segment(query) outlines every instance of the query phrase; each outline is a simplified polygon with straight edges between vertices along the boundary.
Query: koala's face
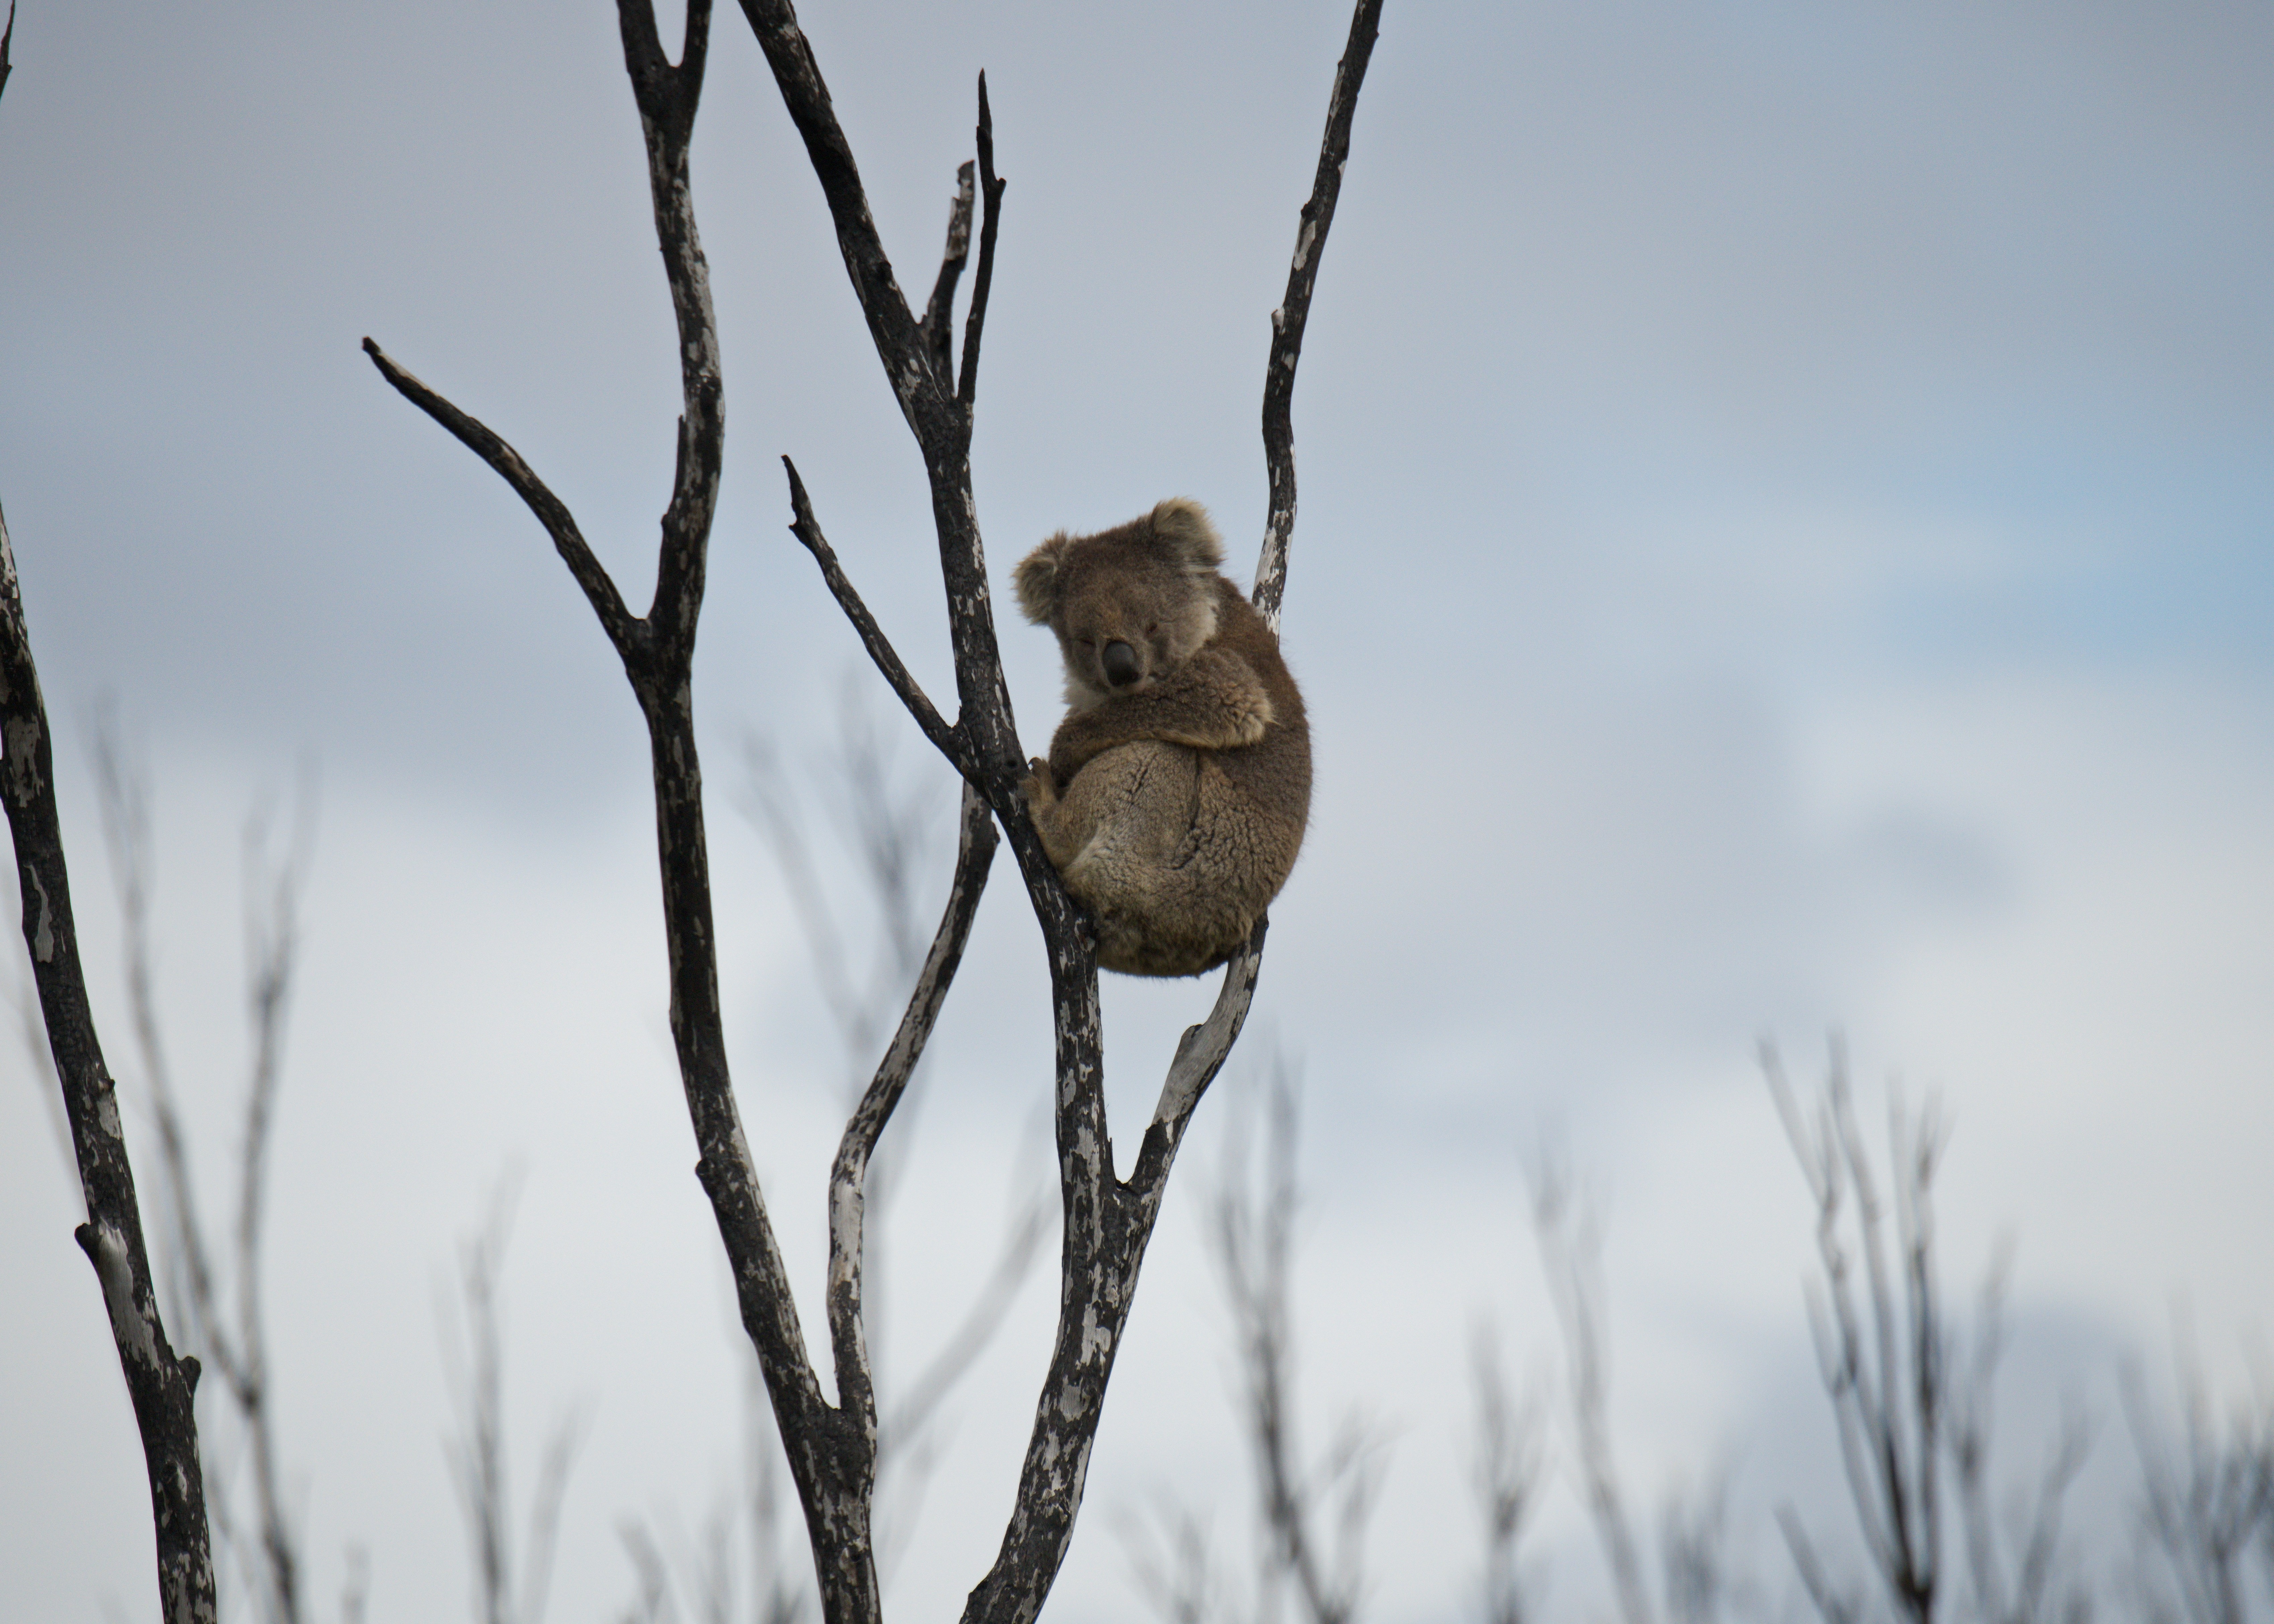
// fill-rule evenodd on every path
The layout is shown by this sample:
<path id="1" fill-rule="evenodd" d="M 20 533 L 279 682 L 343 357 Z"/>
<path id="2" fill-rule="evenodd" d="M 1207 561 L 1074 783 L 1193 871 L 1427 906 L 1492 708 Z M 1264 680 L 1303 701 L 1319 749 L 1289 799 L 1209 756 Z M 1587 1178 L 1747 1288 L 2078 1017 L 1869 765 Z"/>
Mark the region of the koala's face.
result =
<path id="1" fill-rule="evenodd" d="M 1131 556 L 1126 549 L 1079 549 L 1062 563 L 1058 601 L 1050 624 L 1058 637 L 1066 669 L 1069 694 L 1078 703 L 1094 704 L 1113 692 L 1139 691 L 1178 666 L 1213 635 L 1216 625 L 1215 593 L 1210 577 L 1196 578 L 1157 558 Z"/>
<path id="2" fill-rule="evenodd" d="M 1114 694 L 1141 691 L 1177 668 L 1216 634 L 1218 549 L 1213 530 L 1197 503 L 1164 502 L 1145 519 L 1092 537 L 1053 537 L 1020 565 L 1014 577 L 1020 602 L 1030 619 L 1050 626 L 1059 640 L 1065 667 L 1068 703 L 1086 710 Z"/>

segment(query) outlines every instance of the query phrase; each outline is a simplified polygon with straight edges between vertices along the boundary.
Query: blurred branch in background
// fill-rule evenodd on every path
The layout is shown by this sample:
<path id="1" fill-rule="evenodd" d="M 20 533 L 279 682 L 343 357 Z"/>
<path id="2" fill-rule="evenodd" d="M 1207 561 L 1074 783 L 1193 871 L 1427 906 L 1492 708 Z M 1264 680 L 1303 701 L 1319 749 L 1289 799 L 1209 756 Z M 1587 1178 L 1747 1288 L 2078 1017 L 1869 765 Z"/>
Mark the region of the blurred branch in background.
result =
<path id="1" fill-rule="evenodd" d="M 1300 1077 L 1276 1050 L 1266 1067 L 1262 1095 L 1251 1116 L 1236 1114 L 1209 1207 L 1209 1237 L 1232 1321 L 1237 1375 L 1234 1400 L 1247 1441 L 1255 1495 L 1253 1594 L 1246 1609 L 1227 1601 L 1210 1558 L 1205 1522 L 1193 1506 L 1171 1500 L 1156 1507 L 1150 1519 L 1125 1519 L 1121 1535 L 1137 1585 L 1158 1613 L 1174 1624 L 1196 1624 L 1224 1614 L 1275 1620 L 1290 1597 L 1306 1624 L 1346 1624 L 1357 1615 L 1365 1589 L 1364 1550 L 1385 1450 L 1379 1438 L 1355 1410 L 1346 1413 L 1326 1454 L 1314 1464 L 1305 1462 L 1299 1441 L 1292 1290 L 1295 1225 L 1300 1204 L 1295 1171 L 1299 1135 Z M 1252 1117 L 1261 1118 L 1261 1153 L 1251 1149 Z"/>
<path id="2" fill-rule="evenodd" d="M 257 810 L 245 823 L 243 861 L 247 1012 L 251 1059 L 237 1153 L 237 1198 L 226 1264 L 217 1262 L 196 1196 L 185 1116 L 169 1062 L 158 1009 L 151 915 L 154 867 L 149 789 L 144 773 L 127 758 L 115 716 L 104 715 L 94 731 L 98 801 L 121 911 L 130 1015 L 159 1147 L 162 1193 L 157 1226 L 167 1297 L 185 1342 L 222 1381 L 251 1467 L 251 1530 L 240 1527 L 226 1470 L 210 1458 L 208 1513 L 261 1618 L 272 1624 L 297 1624 L 303 1614 L 300 1546 L 282 1490 L 260 1270 L 270 1153 L 282 1078 L 282 1050 L 300 945 L 299 896 L 312 857 L 315 799 L 312 771 L 302 770 L 287 834 L 277 850 L 269 815 Z M 353 1561 L 343 1613 L 360 1612 L 361 1594 Z"/>
<path id="3" fill-rule="evenodd" d="M 1487 1327 L 1480 1325 L 1472 1342 L 1472 1357 L 1477 1426 L 1472 1479 L 1482 1516 L 1484 1547 L 1482 1598 L 1485 1624 L 1522 1624 L 1530 1616 L 1517 1564 L 1519 1544 L 1538 1507 L 1545 1465 L 1545 1408 L 1536 1391 L 1519 1405 L 1513 1401 L 1502 1370 L 1497 1335 Z"/>
<path id="4" fill-rule="evenodd" d="M 2174 1365 L 2180 1402 L 2175 1447 L 2170 1424 L 2150 1397 L 2144 1376 L 2136 1364 L 2125 1366 L 2120 1384 L 2123 1406 L 2142 1476 L 2138 1513 L 2142 1559 L 2135 1576 L 2138 1601 L 2147 1617 L 2198 1624 L 2238 1624 L 2263 1613 L 2249 1605 L 2251 1558 L 2255 1555 L 2260 1589 L 2269 1609 L 2274 1609 L 2274 1405 L 2262 1391 L 2253 1404 L 2234 1409 L 2223 1430 L 2215 1419 L 2201 1366 L 2183 1322 L 2174 1332 Z"/>
<path id="5" fill-rule="evenodd" d="M 446 1366 L 458 1417 L 458 1432 L 444 1444 L 473 1554 L 475 1611 L 480 1624 L 543 1624 L 562 1503 L 584 1419 L 572 1406 L 556 1420 L 543 1455 L 527 1520 L 526 1548 L 517 1582 L 513 1561 L 513 1522 L 505 1417 L 505 1363 L 501 1317 L 501 1275 L 520 1179 L 509 1173 L 493 1189 L 489 1215 L 480 1230 L 461 1240 L 455 1315 L 447 1297 L 440 1313 Z"/>
<path id="6" fill-rule="evenodd" d="M 1569 1407 L 1585 1501 L 1624 1624 L 1655 1624 L 1655 1614 L 1642 1571 L 1640 1553 L 1619 1478 L 1608 1417 L 1609 1342 L 1604 1323 L 1600 1229 L 1595 1212 L 1577 1193 L 1569 1167 L 1554 1153 L 1543 1149 L 1532 1175 L 1531 1222 L 1563 1343 Z"/>
<path id="7" fill-rule="evenodd" d="M 2060 1537 L 2067 1497 L 2090 1454 L 2094 1427 L 2075 1402 L 2066 1404 L 2032 1496 L 2016 1496 L 2007 1533 L 2002 1535 L 1993 1508 L 1989 1467 L 1997 1372 L 2006 1347 L 2005 1297 L 2009 1256 L 2001 1251 L 1982 1288 L 1970 1356 L 1961 1362 L 1956 1346 L 1950 1350 L 1948 1447 L 1963 1523 L 1975 1615 L 1995 1624 L 2035 1624 L 2037 1620 L 2079 1620 L 2090 1610 L 2085 1590 L 2060 1562 Z"/>
<path id="8" fill-rule="evenodd" d="M 1812 1112 L 1803 1112 L 1773 1047 L 1761 1048 L 1763 1071 L 1816 1207 L 1820 1282 L 1811 1282 L 1807 1300 L 1822 1380 L 1833 1404 L 1847 1479 L 1871 1568 L 1901 1618 L 1925 1624 L 1934 1616 L 1942 1575 L 1942 1507 L 1939 1491 L 1947 1368 L 1946 1334 L 1935 1269 L 1930 1190 L 1946 1133 L 1931 1101 L 1912 1118 L 1899 1100 L 1891 1101 L 1888 1154 L 1895 1193 L 1897 1233 L 1891 1258 L 1876 1175 L 1855 1117 L 1843 1046 L 1834 1040 L 1826 1087 Z M 1804 1585 L 1827 1624 L 1861 1617 L 1861 1600 L 1835 1591 L 1797 1515 L 1788 1505 L 1779 1515 Z M 1861 1306 L 1854 1271 L 1856 1253 L 1865 1271 Z"/>
<path id="9" fill-rule="evenodd" d="M 2090 1608 L 2085 1583 L 2066 1572 L 2059 1541 L 2066 1500 L 2090 1448 L 2090 1427 L 2073 1410 L 2054 1436 L 2029 1508 L 2003 1532 L 1991 1509 L 1989 1454 L 1998 1366 L 2004 1350 L 2002 1259 L 1987 1280 L 1970 1343 L 1950 1323 L 1940 1297 L 1931 1192 L 1948 1130 L 1932 1098 L 1914 1112 L 1890 1089 L 1886 1154 L 1894 1229 L 1890 1241 L 1878 1173 L 1856 1116 L 1844 1045 L 1834 1039 L 1823 1091 L 1809 1109 L 1798 1101 L 1773 1045 L 1761 1045 L 1762 1071 L 1816 1207 L 1819 1275 L 1807 1297 L 1821 1378 L 1833 1405 L 1846 1477 L 1873 1576 L 1897 1617 L 1928 1624 L 1950 1600 L 1945 1559 L 1945 1472 L 1955 1482 L 1970 1583 L 1969 1615 L 2000 1624 L 2080 1617 Z M 1868 1616 L 1862 1593 L 1837 1589 L 1798 1516 L 1788 1504 L 1778 1515 L 1805 1589 L 1826 1624 Z"/>
<path id="10" fill-rule="evenodd" d="M 1344 1624 L 1355 1615 L 1365 1587 L 1363 1561 L 1367 1527 L 1381 1474 L 1382 1445 L 1355 1410 L 1346 1412 L 1325 1455 L 1314 1467 L 1305 1465 L 1299 1443 L 1291 1286 L 1294 1228 L 1300 1203 L 1295 1173 L 1299 1132 L 1300 1082 L 1295 1069 L 1275 1049 L 1266 1068 L 1261 1167 L 1252 1167 L 1245 1124 L 1238 1122 L 1212 1203 L 1212 1238 L 1233 1324 L 1240 1380 L 1239 1395 L 1255 1474 L 1262 1540 L 1258 1554 L 1258 1618 L 1275 1617 L 1280 1595 L 1291 1591 L 1309 1624 Z"/>

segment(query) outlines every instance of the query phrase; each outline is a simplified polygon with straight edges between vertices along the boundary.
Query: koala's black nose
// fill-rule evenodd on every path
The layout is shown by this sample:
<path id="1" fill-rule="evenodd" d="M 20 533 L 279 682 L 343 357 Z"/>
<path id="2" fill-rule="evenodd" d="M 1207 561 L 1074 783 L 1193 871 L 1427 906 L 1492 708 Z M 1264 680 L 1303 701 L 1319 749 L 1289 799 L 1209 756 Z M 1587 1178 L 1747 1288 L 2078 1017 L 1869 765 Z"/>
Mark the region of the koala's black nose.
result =
<path id="1" fill-rule="evenodd" d="M 1136 681 L 1142 673 L 1135 650 L 1127 643 L 1117 640 L 1106 643 L 1102 651 L 1102 663 L 1109 682 L 1117 687 L 1127 686 Z"/>

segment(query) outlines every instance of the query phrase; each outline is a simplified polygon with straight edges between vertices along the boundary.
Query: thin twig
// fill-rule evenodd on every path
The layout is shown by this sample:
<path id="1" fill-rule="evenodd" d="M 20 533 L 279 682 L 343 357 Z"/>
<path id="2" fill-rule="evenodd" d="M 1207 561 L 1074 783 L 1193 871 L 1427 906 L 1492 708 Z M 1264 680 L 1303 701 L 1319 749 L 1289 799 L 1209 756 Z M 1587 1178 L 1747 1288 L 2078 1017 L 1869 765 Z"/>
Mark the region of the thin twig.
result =
<path id="1" fill-rule="evenodd" d="M 372 338 L 365 337 L 361 345 L 387 381 L 475 453 L 518 493 L 546 529 L 621 656 L 637 647 L 641 630 L 609 576 L 586 543 L 567 508 L 535 474 L 512 447 L 478 420 L 466 414 L 394 362 Z"/>
<path id="2" fill-rule="evenodd" d="M 1484 1611 L 1487 1624 L 1522 1624 L 1525 1611 L 1517 1559 L 1519 1544 L 1536 1506 L 1543 1466 L 1542 1419 L 1536 1399 L 1519 1410 L 1511 1402 L 1502 1370 L 1495 1336 L 1480 1326 L 1472 1342 L 1472 1357 L 1478 1430 L 1473 1459 L 1473 1484 L 1485 1522 Z"/>
<path id="3" fill-rule="evenodd" d="M 1261 1611 L 1266 1611 L 1279 1582 L 1291 1578 L 1309 1624 L 1348 1624 L 1361 1592 L 1364 1526 L 1374 1480 L 1374 1451 L 1362 1426 L 1352 1417 L 1320 1472 L 1306 1471 L 1300 1462 L 1294 1390 L 1291 1276 L 1294 1224 L 1299 1203 L 1294 1175 L 1299 1113 L 1294 1080 L 1283 1062 L 1274 1066 L 1267 1095 L 1261 1189 L 1250 1192 L 1244 1146 L 1231 1156 L 1215 1201 L 1214 1245 L 1237 1331 L 1244 1410 L 1255 1469 L 1261 1530 L 1268 1552 Z M 1316 1526 L 1320 1490 L 1341 1486 L 1342 1514 L 1332 1572 L 1328 1567 Z"/>
<path id="4" fill-rule="evenodd" d="M 968 257 L 973 214 L 975 165 L 968 161 L 958 168 L 958 191 L 953 204 L 941 267 L 921 326 L 929 355 L 945 387 L 953 388 L 952 328 L 953 294 Z"/>
<path id="5" fill-rule="evenodd" d="M 965 740 L 942 718 L 907 669 L 849 581 L 815 519 L 808 494 L 792 460 L 784 455 L 783 462 L 788 477 L 794 515 L 791 531 L 813 555 L 832 593 L 862 639 L 865 650 L 929 739 L 968 779 L 975 771 Z"/>
<path id="6" fill-rule="evenodd" d="M 978 167 L 983 192 L 983 208 L 979 260 L 975 274 L 972 297 L 967 318 L 962 363 L 956 395 L 968 419 L 975 402 L 981 342 L 991 288 L 1000 203 L 1007 182 L 995 175 L 991 118 L 984 71 L 978 77 L 978 114 L 975 138 Z"/>
<path id="7" fill-rule="evenodd" d="M 1270 507 L 1251 600 L 1276 634 L 1279 627 L 1288 550 L 1296 515 L 1296 485 L 1291 409 L 1293 386 L 1318 269 L 1338 199 L 1359 94 L 1379 30 L 1382 0 L 1359 0 L 1336 77 L 1312 194 L 1302 208 L 1285 295 L 1273 316 L 1262 412 Z"/>

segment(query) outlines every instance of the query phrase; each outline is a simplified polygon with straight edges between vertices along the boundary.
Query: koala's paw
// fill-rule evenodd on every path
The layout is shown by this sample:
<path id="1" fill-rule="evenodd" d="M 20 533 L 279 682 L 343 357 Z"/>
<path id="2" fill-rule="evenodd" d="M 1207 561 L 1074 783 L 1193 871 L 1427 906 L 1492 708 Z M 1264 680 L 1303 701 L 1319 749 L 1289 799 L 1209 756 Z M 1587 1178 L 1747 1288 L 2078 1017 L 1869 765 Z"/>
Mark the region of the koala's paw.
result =
<path id="1" fill-rule="evenodd" d="M 1241 708 L 1234 713 L 1233 723 L 1237 742 L 1243 747 L 1261 742 L 1275 718 L 1276 712 L 1268 697 L 1259 695 L 1256 703 Z"/>
<path id="2" fill-rule="evenodd" d="M 1055 778 L 1048 762 L 1041 758 L 1030 758 L 1028 776 L 1020 784 L 1020 792 L 1032 812 L 1038 813 L 1055 805 L 1058 799 Z"/>

